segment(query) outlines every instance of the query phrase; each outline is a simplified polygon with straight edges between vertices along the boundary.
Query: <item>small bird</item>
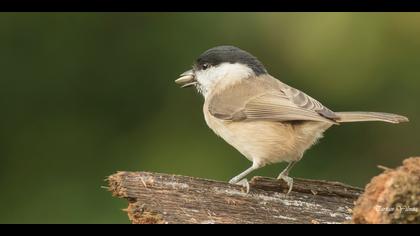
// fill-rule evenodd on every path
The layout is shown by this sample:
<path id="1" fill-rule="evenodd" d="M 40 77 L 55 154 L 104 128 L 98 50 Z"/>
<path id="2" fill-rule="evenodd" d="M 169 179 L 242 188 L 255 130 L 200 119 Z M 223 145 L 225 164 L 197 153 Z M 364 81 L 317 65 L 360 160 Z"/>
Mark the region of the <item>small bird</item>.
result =
<path id="1" fill-rule="evenodd" d="M 203 112 L 206 123 L 214 132 L 252 162 L 252 166 L 230 180 L 229 183 L 246 185 L 249 192 L 249 186 L 245 177 L 251 172 L 268 164 L 287 162 L 287 167 L 279 174 L 278 178 L 283 180 L 289 185 L 288 194 L 292 190 L 293 179 L 288 176 L 291 169 L 302 157 L 305 151 L 313 145 L 322 137 L 324 132 L 333 125 L 347 122 L 380 121 L 391 123 L 408 122 L 407 118 L 396 114 L 373 112 L 334 112 L 303 92 L 284 83 L 269 74 L 264 66 L 256 57 L 245 51 L 233 46 L 217 46 L 202 53 L 195 62 L 192 69 L 181 74 L 175 82 L 183 88 L 194 87 L 204 96 Z"/>

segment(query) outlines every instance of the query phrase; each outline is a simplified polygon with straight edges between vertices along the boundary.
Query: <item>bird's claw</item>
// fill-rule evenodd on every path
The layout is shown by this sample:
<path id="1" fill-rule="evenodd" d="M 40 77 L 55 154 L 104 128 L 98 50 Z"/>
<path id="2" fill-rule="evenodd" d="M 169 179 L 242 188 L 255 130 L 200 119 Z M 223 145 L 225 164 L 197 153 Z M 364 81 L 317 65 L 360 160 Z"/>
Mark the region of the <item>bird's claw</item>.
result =
<path id="1" fill-rule="evenodd" d="M 250 189 L 250 186 L 248 180 L 245 178 L 237 182 L 232 181 L 232 180 L 228 182 L 231 184 L 239 185 L 246 188 L 246 193 L 249 193 Z"/>
<path id="2" fill-rule="evenodd" d="M 280 174 L 277 179 L 280 179 L 286 182 L 289 187 L 288 192 L 285 194 L 288 195 L 290 193 L 293 187 L 293 178 L 290 177 L 286 175 Z"/>

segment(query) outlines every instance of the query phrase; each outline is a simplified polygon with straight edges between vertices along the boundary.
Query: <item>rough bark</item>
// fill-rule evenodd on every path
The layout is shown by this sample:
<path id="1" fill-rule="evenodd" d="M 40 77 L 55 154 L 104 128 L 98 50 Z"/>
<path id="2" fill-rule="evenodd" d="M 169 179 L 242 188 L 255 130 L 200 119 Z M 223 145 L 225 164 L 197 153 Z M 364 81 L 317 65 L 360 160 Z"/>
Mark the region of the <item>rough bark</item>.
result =
<path id="1" fill-rule="evenodd" d="M 294 179 L 293 191 L 288 195 L 284 194 L 288 188 L 284 181 L 260 177 L 253 178 L 250 182 L 250 192 L 246 193 L 244 187 L 221 182 L 190 177 L 146 172 L 118 172 L 108 178 L 110 190 L 114 196 L 127 199 L 130 204 L 126 210 L 132 223 L 265 223 L 337 223 L 350 222 L 355 200 L 363 193 L 361 189 L 335 182 L 322 181 L 316 180 Z"/>

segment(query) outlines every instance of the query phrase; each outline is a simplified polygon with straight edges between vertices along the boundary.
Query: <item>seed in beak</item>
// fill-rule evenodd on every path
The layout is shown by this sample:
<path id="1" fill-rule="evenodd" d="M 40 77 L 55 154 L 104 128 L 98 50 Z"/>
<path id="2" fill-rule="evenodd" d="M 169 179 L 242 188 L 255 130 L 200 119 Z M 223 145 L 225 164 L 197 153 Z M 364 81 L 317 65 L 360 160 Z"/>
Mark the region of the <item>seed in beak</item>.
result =
<path id="1" fill-rule="evenodd" d="M 181 74 L 180 76 L 181 77 L 176 80 L 175 79 L 175 83 L 181 85 L 181 88 L 184 88 L 189 87 L 198 83 L 197 82 L 195 79 L 195 76 L 192 70 L 190 70 Z"/>
<path id="2" fill-rule="evenodd" d="M 179 84 L 181 85 L 186 84 L 190 82 L 194 79 L 193 75 L 185 75 L 181 77 L 176 80 L 175 79 L 175 83 Z"/>

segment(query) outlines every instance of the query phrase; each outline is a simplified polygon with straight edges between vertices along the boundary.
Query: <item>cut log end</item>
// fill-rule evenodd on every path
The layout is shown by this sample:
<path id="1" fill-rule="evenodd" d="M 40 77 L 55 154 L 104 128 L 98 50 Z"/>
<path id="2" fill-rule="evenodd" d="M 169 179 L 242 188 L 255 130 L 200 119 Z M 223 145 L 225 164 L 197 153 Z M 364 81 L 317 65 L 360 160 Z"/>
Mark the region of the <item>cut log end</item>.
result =
<path id="1" fill-rule="evenodd" d="M 420 157 L 405 159 L 402 166 L 395 169 L 387 169 L 381 174 L 373 178 L 371 182 L 365 187 L 365 192 L 358 200 L 354 209 L 353 223 L 369 223 L 373 224 L 378 223 L 382 224 L 397 223 L 401 223 L 405 224 L 412 223 L 420 224 Z"/>

